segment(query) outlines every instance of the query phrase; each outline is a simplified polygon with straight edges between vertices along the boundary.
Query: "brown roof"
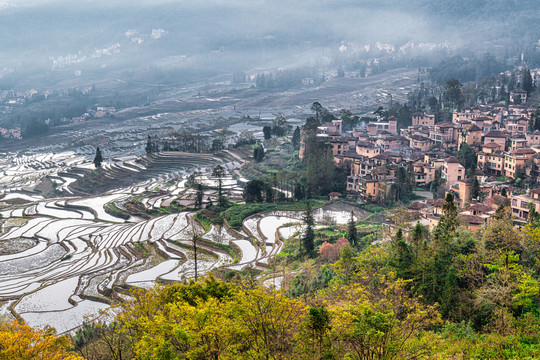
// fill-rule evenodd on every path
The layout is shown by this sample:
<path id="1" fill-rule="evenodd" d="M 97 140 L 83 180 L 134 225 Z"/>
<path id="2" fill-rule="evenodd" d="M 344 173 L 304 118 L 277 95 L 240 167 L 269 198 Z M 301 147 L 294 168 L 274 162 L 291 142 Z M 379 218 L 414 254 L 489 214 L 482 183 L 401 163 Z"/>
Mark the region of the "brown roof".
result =
<path id="1" fill-rule="evenodd" d="M 451 156 L 446 159 L 445 160 L 446 163 L 459 163 L 459 161 L 455 156 Z"/>
<path id="2" fill-rule="evenodd" d="M 454 124 L 449 122 L 442 122 L 438 124 L 437 125 L 437 126 L 442 127 L 454 127 Z"/>
<path id="3" fill-rule="evenodd" d="M 471 211 L 476 211 L 484 213 L 487 213 L 492 211 L 492 208 L 486 205 L 482 204 L 474 204 L 465 209 Z"/>
<path id="4" fill-rule="evenodd" d="M 503 146 L 497 143 L 486 143 L 488 144 L 484 144 L 483 147 L 491 148 L 495 149 L 493 148 L 500 148 Z"/>
<path id="5" fill-rule="evenodd" d="M 411 210 L 420 210 L 426 207 L 427 207 L 427 205 L 423 203 L 416 201 L 414 202 L 408 206 L 408 209 Z"/>
<path id="6" fill-rule="evenodd" d="M 461 215 L 461 218 L 468 223 L 477 225 L 482 224 L 484 223 L 484 219 L 478 216 L 472 215 Z"/>
<path id="7" fill-rule="evenodd" d="M 502 138 L 506 138 L 507 136 L 506 134 L 500 131 L 489 131 L 485 136 L 485 137 Z"/>
<path id="8" fill-rule="evenodd" d="M 468 129 L 468 131 L 479 131 L 483 130 L 481 129 L 477 126 L 473 124 L 474 125 L 471 125 Z"/>
<path id="9" fill-rule="evenodd" d="M 412 134 L 411 139 L 418 141 L 432 141 L 428 138 L 420 135 L 413 135 Z"/>
<path id="10" fill-rule="evenodd" d="M 444 203 L 444 199 L 443 198 L 439 198 L 441 199 L 438 199 L 434 201 L 433 202 L 433 206 L 440 207 L 442 207 Z"/>
<path id="11" fill-rule="evenodd" d="M 520 149 L 516 149 L 513 153 L 518 155 L 531 154 L 535 154 L 537 153 L 533 150 L 529 148 L 518 148 Z"/>
<path id="12" fill-rule="evenodd" d="M 500 205 L 509 206 L 510 204 L 510 199 L 508 199 L 508 198 L 498 194 L 496 194 L 491 197 L 491 198 L 487 200 L 487 203 L 491 205 L 495 205 L 497 207 Z"/>

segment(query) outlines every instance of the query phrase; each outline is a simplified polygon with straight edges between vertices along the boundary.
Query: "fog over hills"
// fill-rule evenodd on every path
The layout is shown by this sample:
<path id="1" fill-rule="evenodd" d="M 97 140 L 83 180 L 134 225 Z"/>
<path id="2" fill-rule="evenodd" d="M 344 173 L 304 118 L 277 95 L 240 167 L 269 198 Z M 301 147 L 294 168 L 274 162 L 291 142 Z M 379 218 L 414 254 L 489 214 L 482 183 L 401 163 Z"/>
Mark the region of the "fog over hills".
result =
<path id="1" fill-rule="evenodd" d="M 93 71 L 101 75 L 117 70 L 151 67 L 175 67 L 205 73 L 229 72 L 254 68 L 312 64 L 350 52 L 376 42 L 387 43 L 399 47 L 412 41 L 417 47 L 419 43 L 442 44 L 453 49 L 469 49 L 478 53 L 499 51 L 510 44 L 514 47 L 525 47 L 540 38 L 538 27 L 534 26 L 540 10 L 538 1 L 510 1 L 496 0 L 456 1 L 394 0 L 372 1 L 331 0 L 314 2 L 305 0 L 292 2 L 283 0 L 235 1 L 66 1 L 32 0 L 34 1 L 0 1 L 0 76 L 11 74 L 48 74 L 48 81 L 55 81 L 51 71 Z"/>

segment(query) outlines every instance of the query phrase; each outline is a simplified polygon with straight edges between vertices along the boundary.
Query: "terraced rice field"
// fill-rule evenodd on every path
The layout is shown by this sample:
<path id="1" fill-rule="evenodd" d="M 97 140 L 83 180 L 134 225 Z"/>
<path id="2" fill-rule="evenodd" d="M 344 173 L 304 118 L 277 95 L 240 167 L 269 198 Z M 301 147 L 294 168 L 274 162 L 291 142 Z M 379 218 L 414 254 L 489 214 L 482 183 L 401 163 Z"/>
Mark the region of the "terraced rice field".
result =
<path id="1" fill-rule="evenodd" d="M 126 288 L 133 286 L 147 288 L 158 282 L 183 281 L 194 277 L 194 254 L 192 240 L 194 235 L 200 236 L 197 259 L 199 276 L 219 267 L 240 270 L 249 267 L 264 270 L 268 269 L 268 260 L 280 251 L 282 244 L 280 238 L 287 238 L 302 230 L 302 212 L 277 212 L 255 215 L 246 219 L 240 232 L 214 226 L 207 231 L 193 217 L 193 213 L 181 212 L 146 219 L 134 216 L 126 220 L 104 210 L 111 204 L 122 209 L 129 200 L 134 198 L 148 210 L 156 210 L 190 194 L 185 187 L 186 176 L 177 172 L 167 173 L 160 170 L 154 176 L 136 184 L 111 190 L 99 196 L 75 196 L 76 191 L 69 191 L 62 197 L 45 199 L 33 193 L 15 188 L 7 190 L 1 201 L 5 201 L 0 237 L 0 300 L 4 305 L 0 310 L 18 316 L 32 326 L 52 325 L 61 333 L 69 332 L 81 325 L 85 318 L 98 316 L 99 311 L 108 308 L 112 302 L 121 299 Z M 130 160 L 110 165 L 124 171 L 144 173 L 148 167 L 156 169 L 156 165 L 143 164 Z M 200 178 L 209 185 L 215 185 L 215 179 L 208 175 L 211 167 Z M 224 185 L 230 189 L 240 189 L 231 177 L 227 177 Z M 164 165 L 174 155 L 160 154 Z M 231 251 L 225 251 L 222 246 L 230 246 Z M 343 212 L 338 217 L 348 219 Z M 225 167 L 232 169 L 233 163 Z"/>

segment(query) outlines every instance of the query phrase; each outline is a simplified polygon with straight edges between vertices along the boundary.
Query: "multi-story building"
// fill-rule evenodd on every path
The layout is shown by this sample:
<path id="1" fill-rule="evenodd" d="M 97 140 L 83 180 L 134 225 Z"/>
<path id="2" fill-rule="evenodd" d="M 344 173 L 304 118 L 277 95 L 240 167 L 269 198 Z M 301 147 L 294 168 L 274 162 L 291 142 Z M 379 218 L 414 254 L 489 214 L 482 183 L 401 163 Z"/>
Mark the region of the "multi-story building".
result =
<path id="1" fill-rule="evenodd" d="M 446 179 L 446 186 L 448 187 L 453 185 L 459 180 L 465 179 L 465 168 L 461 165 L 456 157 L 452 156 L 445 159 L 442 164 L 442 170 L 441 174 L 442 178 Z"/>
<path id="2" fill-rule="evenodd" d="M 423 112 L 416 112 L 412 114 L 412 126 L 419 126 L 421 125 L 431 127 L 435 126 L 435 115 L 429 115 Z"/>
<path id="3" fill-rule="evenodd" d="M 505 153 L 504 168 L 504 176 L 514 179 L 516 179 L 516 174 L 520 173 L 525 174 L 525 169 L 528 161 L 532 161 L 533 157 L 536 153 L 535 151 L 529 148 L 521 148 L 523 149 L 518 149 L 510 153 Z"/>
<path id="4" fill-rule="evenodd" d="M 540 189 L 535 189 L 526 194 L 515 194 L 510 195 L 510 204 L 512 211 L 512 215 L 525 220 L 528 217 L 530 209 L 529 207 L 531 203 L 537 212 L 540 212 Z"/>
<path id="5" fill-rule="evenodd" d="M 527 101 L 527 92 L 521 89 L 515 89 L 511 91 L 510 92 L 510 102 L 514 104 L 525 104 Z"/>

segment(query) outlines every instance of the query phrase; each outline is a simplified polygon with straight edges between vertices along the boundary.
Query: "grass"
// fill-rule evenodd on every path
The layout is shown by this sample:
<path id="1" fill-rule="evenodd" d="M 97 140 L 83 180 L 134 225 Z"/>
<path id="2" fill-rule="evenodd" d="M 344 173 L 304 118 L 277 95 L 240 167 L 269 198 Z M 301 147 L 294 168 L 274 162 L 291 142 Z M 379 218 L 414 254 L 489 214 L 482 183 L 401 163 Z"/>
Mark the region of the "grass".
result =
<path id="1" fill-rule="evenodd" d="M 143 257 L 147 257 L 148 256 L 148 252 L 147 250 L 142 243 L 138 242 L 134 242 L 135 246 L 143 253 Z"/>
<path id="2" fill-rule="evenodd" d="M 130 215 L 124 211 L 118 208 L 115 203 L 109 203 L 104 206 L 104 208 L 105 212 L 112 216 L 120 218 L 125 220 L 129 219 Z"/>
<path id="3" fill-rule="evenodd" d="M 305 210 L 308 201 L 304 200 L 305 201 L 292 202 L 270 203 L 253 203 L 237 205 L 234 205 L 221 213 L 221 217 L 224 218 L 231 227 L 236 228 L 240 227 L 244 219 L 252 215 L 263 212 L 273 210 L 282 210 L 301 211 Z M 310 202 L 313 208 L 317 208 L 325 205 L 330 202 L 327 200 L 315 200 L 311 199 Z"/>

